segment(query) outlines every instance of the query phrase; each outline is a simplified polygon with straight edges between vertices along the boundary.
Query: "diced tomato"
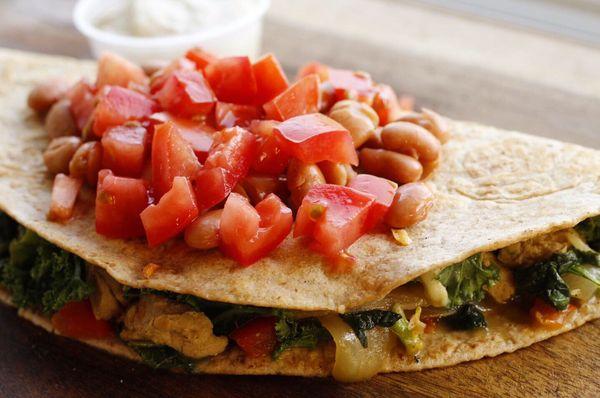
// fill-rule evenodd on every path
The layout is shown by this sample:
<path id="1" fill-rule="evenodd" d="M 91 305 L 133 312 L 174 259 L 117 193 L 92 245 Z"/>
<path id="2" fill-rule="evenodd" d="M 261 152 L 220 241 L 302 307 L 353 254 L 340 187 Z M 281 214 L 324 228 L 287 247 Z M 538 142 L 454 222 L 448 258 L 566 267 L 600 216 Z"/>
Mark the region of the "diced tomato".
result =
<path id="1" fill-rule="evenodd" d="M 153 247 L 163 243 L 179 234 L 197 217 L 199 213 L 191 183 L 186 177 L 175 177 L 171 190 L 166 193 L 157 204 L 153 204 L 147 207 L 140 215 L 146 234 L 149 245 Z"/>
<path id="2" fill-rule="evenodd" d="M 277 321 L 277 317 L 261 317 L 250 321 L 232 332 L 229 337 L 234 340 L 246 355 L 251 358 L 256 358 L 270 355 L 274 350 L 277 344 L 277 338 L 275 329 L 275 325 Z"/>
<path id="3" fill-rule="evenodd" d="M 282 121 L 300 115 L 315 113 L 319 111 L 320 86 L 320 81 L 317 75 L 313 74 L 305 77 L 286 89 L 286 90 L 270 101 L 264 104 L 264 108 L 267 118 Z"/>
<path id="4" fill-rule="evenodd" d="M 171 75 L 174 71 L 192 71 L 196 70 L 196 66 L 194 62 L 187 58 L 183 57 L 174 60 L 168 65 L 154 74 L 151 78 L 150 87 L 150 92 L 153 94 L 160 90 L 164 85 L 166 81 Z"/>
<path id="5" fill-rule="evenodd" d="M 275 131 L 284 150 L 296 158 L 306 163 L 315 163 L 326 160 L 342 163 L 347 163 L 358 166 L 358 159 L 350 133 L 341 125 L 334 120 L 320 113 L 314 113 L 289 119 L 275 127 Z"/>
<path id="6" fill-rule="evenodd" d="M 151 122 L 158 124 L 166 123 L 170 121 L 174 124 L 182 138 L 190 144 L 199 161 L 204 162 L 213 143 L 213 136 L 216 130 L 205 122 L 181 118 L 175 116 L 167 112 L 154 113 L 150 118 Z"/>
<path id="7" fill-rule="evenodd" d="M 101 96 L 93 114 L 93 131 L 98 136 L 102 136 L 107 129 L 123 124 L 128 121 L 139 120 L 149 117 L 155 111 L 156 107 L 155 102 L 138 92 L 117 86 L 106 86 Z"/>
<path id="8" fill-rule="evenodd" d="M 96 232 L 110 238 L 120 239 L 135 238 L 144 236 L 144 229 L 141 221 L 140 214 L 150 203 L 147 187 L 143 180 L 138 179 L 114 176 L 110 170 L 101 170 L 99 174 L 95 206 L 95 220 Z"/>
<path id="9" fill-rule="evenodd" d="M 305 197 L 298 211 L 294 233 L 294 237 L 304 236 L 312 239 L 311 247 L 316 250 L 328 256 L 335 256 L 348 247 L 367 231 L 370 209 L 376 198 L 372 195 L 363 193 L 348 187 L 330 184 L 324 184 L 313 187 Z"/>
<path id="10" fill-rule="evenodd" d="M 339 101 L 345 99 L 355 99 L 364 102 L 371 103 L 375 94 L 375 90 L 373 82 L 370 77 L 364 73 L 341 69 L 335 69 L 317 62 L 310 62 L 301 68 L 298 74 L 299 78 L 313 74 L 317 74 L 320 78 L 321 82 L 328 82 L 333 88 L 335 95 L 335 101 Z"/>
<path id="11" fill-rule="evenodd" d="M 139 177 L 143 171 L 147 144 L 147 131 L 143 126 L 119 126 L 109 129 L 104 135 L 101 140 L 103 151 L 102 163 L 104 168 L 112 170 L 116 175 L 131 177 Z"/>
<path id="12" fill-rule="evenodd" d="M 154 190 L 154 194 L 157 199 L 171 189 L 174 178 L 178 176 L 189 177 L 195 176 L 201 166 L 189 143 L 182 138 L 173 122 L 169 122 L 155 127 L 154 135 L 152 145 L 152 185 Z"/>
<path id="13" fill-rule="evenodd" d="M 329 79 L 329 75 L 328 71 L 329 67 L 320 63 L 316 61 L 311 61 L 299 69 L 297 76 L 297 78 L 300 79 L 309 75 L 313 74 L 317 74 L 322 82 L 323 82 Z"/>
<path id="14" fill-rule="evenodd" d="M 193 62 L 198 70 L 202 70 L 209 64 L 214 62 L 218 60 L 218 57 L 211 53 L 201 48 L 198 47 L 190 49 L 186 54 L 185 57 Z"/>
<path id="15" fill-rule="evenodd" d="M 220 230 L 221 242 L 221 249 L 224 253 L 244 266 L 248 266 L 269 254 L 284 240 L 291 231 L 293 220 L 292 212 L 276 195 L 270 194 L 253 208 L 246 198 L 235 193 L 231 193 L 225 205 L 221 218 Z"/>
<path id="16" fill-rule="evenodd" d="M 92 309 L 89 299 L 84 301 L 68 302 L 62 309 L 52 316 L 51 321 L 53 328 L 62 336 L 79 339 L 108 339 L 114 337 L 114 332 L 111 325 L 108 321 L 101 320 L 97 320 L 94 315 Z"/>
<path id="17" fill-rule="evenodd" d="M 217 132 L 214 137 L 214 142 L 204 165 L 194 180 L 199 209 L 202 212 L 214 206 L 224 200 L 239 180 L 247 174 L 251 165 L 254 161 L 257 151 L 256 137 L 248 131 L 239 127 L 234 127 Z"/>
<path id="18" fill-rule="evenodd" d="M 47 216 L 49 221 L 56 221 L 63 222 L 68 220 L 72 217 L 75 203 L 83 182 L 81 179 L 69 177 L 62 173 L 56 175 L 54 180 L 51 197 L 51 202 L 50 209 Z"/>
<path id="19" fill-rule="evenodd" d="M 137 65 L 114 53 L 105 52 L 100 57 L 98 64 L 98 71 L 96 85 L 99 89 L 107 85 L 118 86 L 126 88 L 132 83 L 139 85 L 147 85 L 149 80 L 142 68 Z"/>
<path id="20" fill-rule="evenodd" d="M 248 57 L 234 57 L 222 58 L 209 64 L 204 70 L 205 75 L 216 95 L 219 101 L 241 104 L 253 104 L 257 93 L 257 85 L 253 70 L 252 65 Z"/>
<path id="21" fill-rule="evenodd" d="M 95 93 L 95 89 L 88 83 L 84 80 L 81 80 L 71 88 L 67 94 L 67 97 L 70 101 L 70 109 L 76 123 L 78 129 L 81 131 L 85 128 L 94 110 L 96 104 Z"/>
<path id="22" fill-rule="evenodd" d="M 387 85 L 378 85 L 376 88 L 376 93 L 374 97 L 372 106 L 378 115 L 379 117 L 380 125 L 385 126 L 385 125 L 398 119 L 402 111 L 398 98 L 392 88 Z"/>
<path id="23" fill-rule="evenodd" d="M 201 73 L 197 71 L 180 70 L 172 73 L 166 80 L 162 88 L 153 95 L 164 109 L 178 116 L 190 118 L 209 114 L 213 110 L 216 99 L 213 92 Z"/>
<path id="24" fill-rule="evenodd" d="M 529 313 L 532 320 L 536 325 L 553 330 L 559 329 L 564 325 L 567 315 L 576 309 L 571 303 L 565 310 L 561 311 L 556 309 L 552 306 L 540 299 L 536 298 L 532 307 Z"/>
<path id="25" fill-rule="evenodd" d="M 336 100 L 338 101 L 346 99 L 355 99 L 363 102 L 372 103 L 373 97 L 375 94 L 375 90 L 370 76 L 364 73 L 340 69 L 328 68 L 328 82 L 331 83 L 335 91 Z"/>
<path id="26" fill-rule="evenodd" d="M 376 199 L 371 208 L 366 228 L 368 230 L 380 223 L 392 204 L 398 185 L 392 181 L 382 178 L 367 174 L 358 174 L 347 186 L 349 187 L 365 193 L 373 195 Z"/>
<path id="27" fill-rule="evenodd" d="M 253 65 L 253 69 L 257 85 L 257 89 L 256 104 L 261 105 L 271 100 L 283 92 L 288 88 L 289 83 L 284 71 L 279 62 L 273 54 L 268 54 L 264 56 Z"/>
<path id="28" fill-rule="evenodd" d="M 250 131 L 258 137 L 259 146 L 258 153 L 252 167 L 254 171 L 271 175 L 279 175 L 283 173 L 287 167 L 290 161 L 290 156 L 282 147 L 277 137 L 274 132 L 274 129 L 280 122 L 269 120 L 263 120 L 261 121 L 254 121 L 250 126 Z"/>
<path id="29" fill-rule="evenodd" d="M 215 121 L 218 128 L 227 128 L 236 126 L 247 127 L 253 119 L 260 119 L 262 115 L 262 109 L 259 107 L 251 105 L 241 105 L 222 102 L 218 102 L 215 111 Z"/>

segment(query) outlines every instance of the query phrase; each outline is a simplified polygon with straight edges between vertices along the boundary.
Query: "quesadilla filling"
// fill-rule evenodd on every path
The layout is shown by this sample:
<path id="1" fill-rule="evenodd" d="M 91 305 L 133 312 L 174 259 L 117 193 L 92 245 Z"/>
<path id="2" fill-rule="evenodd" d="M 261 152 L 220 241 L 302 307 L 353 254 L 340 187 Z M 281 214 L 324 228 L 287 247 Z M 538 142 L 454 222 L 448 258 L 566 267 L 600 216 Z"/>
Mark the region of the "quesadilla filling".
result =
<path id="1" fill-rule="evenodd" d="M 247 361 L 266 360 L 277 361 L 294 350 L 315 350 L 335 345 L 335 358 L 332 362 L 332 374 L 340 380 L 353 381 L 370 377 L 380 371 L 386 355 L 401 355 L 416 361 L 429 353 L 428 342 L 435 334 L 487 333 L 512 322 L 528 324 L 533 328 L 560 329 L 568 315 L 582 305 L 597 299 L 600 283 L 600 216 L 588 219 L 574 227 L 538 236 L 492 252 L 480 253 L 437 272 L 430 272 L 396 289 L 380 301 L 344 314 L 291 311 L 283 309 L 246 306 L 207 301 L 197 297 L 164 291 L 131 288 L 118 283 L 105 271 L 51 244 L 2 215 L 0 219 L 0 286 L 9 292 L 14 305 L 34 311 L 49 318 L 56 332 L 71 338 L 120 340 L 139 356 L 140 360 L 153 367 L 193 371 L 207 362 L 236 351 Z"/>
<path id="2" fill-rule="evenodd" d="M 50 141 L 43 158 L 49 174 L 55 175 L 48 220 L 67 223 L 73 216 L 79 192 L 84 184 L 97 191 L 94 211 L 97 234 L 113 239 L 145 238 L 151 248 L 182 237 L 189 247 L 200 250 L 217 249 L 242 266 L 249 266 L 268 256 L 290 235 L 306 242 L 309 247 L 323 255 L 334 272 L 349 270 L 354 262 L 346 250 L 360 237 L 376 228 L 394 230 L 396 235 L 425 219 L 435 197 L 424 180 L 439 165 L 442 144 L 449 138 L 446 120 L 428 108 L 416 113 L 410 100 L 401 101 L 390 87 L 374 82 L 367 73 L 332 68 L 313 62 L 300 69 L 296 82 L 290 83 L 275 56 L 270 53 L 252 64 L 248 57 L 219 58 L 197 47 L 162 69 L 150 72 L 114 54 L 105 54 L 99 59 L 96 83 L 83 80 L 72 86 L 57 80 L 48 81 L 31 90 L 28 105 L 43 118 Z"/>

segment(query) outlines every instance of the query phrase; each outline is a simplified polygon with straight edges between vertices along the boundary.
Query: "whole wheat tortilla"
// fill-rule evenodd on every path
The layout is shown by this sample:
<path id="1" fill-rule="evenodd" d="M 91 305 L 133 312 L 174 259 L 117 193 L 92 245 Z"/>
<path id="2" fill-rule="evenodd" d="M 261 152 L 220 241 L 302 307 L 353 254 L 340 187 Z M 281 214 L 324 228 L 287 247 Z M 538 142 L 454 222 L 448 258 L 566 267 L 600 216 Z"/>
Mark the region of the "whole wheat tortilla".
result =
<path id="1" fill-rule="evenodd" d="M 486 331 L 456 331 L 426 334 L 424 338 L 425 347 L 417 363 L 411 356 L 404 355 L 402 350 L 397 350 L 386 357 L 380 373 L 415 371 L 450 366 L 463 362 L 509 353 L 576 328 L 587 322 L 600 317 L 600 302 L 596 297 L 587 303 L 569 313 L 560 329 L 553 330 L 536 327 L 530 324 L 516 323 L 508 319 L 500 325 L 495 325 Z M 199 373 L 241 375 L 282 375 L 312 377 L 322 377 L 330 375 L 333 367 L 335 355 L 335 346 L 331 343 L 314 349 L 293 348 L 284 352 L 279 359 L 273 361 L 270 357 L 254 358 L 246 357 L 239 349 L 231 348 L 217 356 L 200 362 L 194 372 Z M 84 343 L 110 353 L 136 361 L 140 361 L 139 356 L 117 338 L 113 340 L 80 340 Z M 49 332 L 58 334 L 48 318 L 26 309 L 19 309 L 19 315 Z M 0 289 L 0 302 L 10 305 L 10 297 Z"/>
<path id="2" fill-rule="evenodd" d="M 303 310 L 332 310 L 340 312 L 384 297 L 394 288 L 430 270 L 456 263 L 475 253 L 494 249 L 547 232 L 572 226 L 584 219 L 600 213 L 600 151 L 465 122 L 450 122 L 453 139 L 443 147 L 443 163 L 428 182 L 436 193 L 436 202 L 426 221 L 409 230 L 413 243 L 407 247 L 398 246 L 388 233 L 365 235 L 349 249 L 357 259 L 357 265 L 347 274 L 331 275 L 321 256 L 310 251 L 303 242 L 289 238 L 268 257 L 247 268 L 242 268 L 216 251 L 205 252 L 193 250 L 180 241 L 150 250 L 143 241 L 110 240 L 96 234 L 90 192 L 84 193 L 90 201 L 82 200 L 75 219 L 64 225 L 46 221 L 46 213 L 50 202 L 51 180 L 45 173 L 41 153 L 48 142 L 40 122 L 26 107 L 26 96 L 34 84 L 52 76 L 61 75 L 77 80 L 81 75 L 93 76 L 94 63 L 6 50 L 0 51 L 0 208 L 25 226 L 32 229 L 46 239 L 104 269 L 122 284 L 185 293 L 215 301 Z M 151 262 L 162 266 L 149 280 L 142 275 L 142 267 Z"/>

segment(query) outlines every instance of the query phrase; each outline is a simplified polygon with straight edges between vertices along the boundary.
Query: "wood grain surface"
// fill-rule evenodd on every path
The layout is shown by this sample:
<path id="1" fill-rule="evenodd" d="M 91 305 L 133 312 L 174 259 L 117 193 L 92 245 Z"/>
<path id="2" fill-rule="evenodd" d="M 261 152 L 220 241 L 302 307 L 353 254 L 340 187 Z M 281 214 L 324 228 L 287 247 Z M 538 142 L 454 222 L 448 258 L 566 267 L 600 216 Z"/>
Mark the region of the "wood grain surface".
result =
<path id="1" fill-rule="evenodd" d="M 324 1 L 275 0 L 265 28 L 265 48 L 276 53 L 290 73 L 307 60 L 318 59 L 336 66 L 369 70 L 377 79 L 416 96 L 420 102 L 452 117 L 478 121 L 600 148 L 600 52 L 584 47 L 528 33 L 410 7 L 397 0 L 374 0 L 367 13 L 355 12 L 366 0 Z M 329 379 L 310 379 L 283 377 L 190 376 L 156 371 L 103 353 L 64 338 L 53 336 L 18 318 L 15 310 L 0 306 L 0 397 L 208 397 L 335 396 L 464 397 L 595 397 L 600 396 L 600 322 L 596 321 L 571 332 L 513 353 L 447 368 L 414 373 L 382 375 L 363 383 L 344 385 Z M 0 0 L 0 46 L 82 57 L 90 55 L 85 40 L 72 27 L 69 14 L 74 0 Z M 497 62 L 482 56 L 487 45 L 497 57 Z M 320 4 L 319 18 L 313 18 L 316 3 Z M 453 48 L 451 40 L 463 43 L 462 48 Z M 353 18 L 363 18 L 361 28 Z M 511 46 L 530 51 L 511 51 Z M 368 18 L 383 15 L 375 21 Z"/>

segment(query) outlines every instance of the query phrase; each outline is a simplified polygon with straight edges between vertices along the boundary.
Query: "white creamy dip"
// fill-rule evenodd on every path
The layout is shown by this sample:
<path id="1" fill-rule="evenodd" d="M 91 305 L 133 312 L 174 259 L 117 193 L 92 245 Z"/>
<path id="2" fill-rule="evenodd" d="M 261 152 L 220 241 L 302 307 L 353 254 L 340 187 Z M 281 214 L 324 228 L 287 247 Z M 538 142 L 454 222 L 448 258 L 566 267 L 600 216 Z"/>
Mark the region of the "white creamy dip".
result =
<path id="1" fill-rule="evenodd" d="M 193 33 L 228 23 L 245 15 L 257 5 L 257 0 L 124 0 L 121 7 L 116 7 L 109 9 L 99 18 L 95 21 L 95 25 L 102 30 L 123 35 L 142 37 L 154 37 Z"/>

